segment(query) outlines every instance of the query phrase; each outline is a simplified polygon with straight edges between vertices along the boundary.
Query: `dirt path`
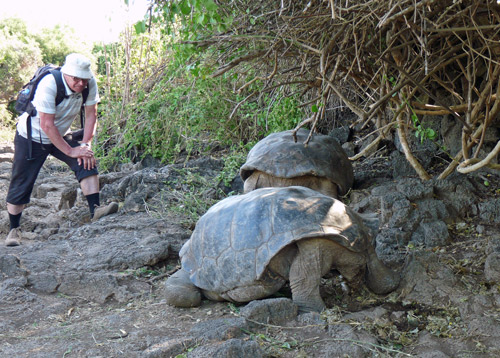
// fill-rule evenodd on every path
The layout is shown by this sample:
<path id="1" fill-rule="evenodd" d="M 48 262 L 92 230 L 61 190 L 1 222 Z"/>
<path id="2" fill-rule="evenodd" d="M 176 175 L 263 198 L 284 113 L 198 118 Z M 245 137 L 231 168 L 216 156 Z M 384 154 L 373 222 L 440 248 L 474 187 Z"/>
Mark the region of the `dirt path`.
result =
<path id="1" fill-rule="evenodd" d="M 190 163 L 182 173 L 178 167 L 138 168 L 102 176 L 102 201 L 120 201 L 120 211 L 93 224 L 88 221 L 86 204 L 78 191 L 75 179 L 57 162 L 48 162 L 37 182 L 32 202 L 23 215 L 22 225 L 27 235 L 21 246 L 13 248 L 0 247 L 0 357 L 313 357 L 499 357 L 500 350 L 500 225 L 492 220 L 483 220 L 480 216 L 489 210 L 481 208 L 488 195 L 471 197 L 470 206 L 478 208 L 477 215 L 447 223 L 449 235 L 445 244 L 429 247 L 408 244 L 400 248 L 392 266 L 401 272 L 403 280 L 399 289 L 386 297 L 373 295 L 365 289 L 345 293 L 334 271 L 322 281 L 322 294 L 329 308 L 320 315 L 310 314 L 297 316 L 286 287 L 276 297 L 239 306 L 227 303 L 204 302 L 200 308 L 180 309 L 166 305 L 162 295 L 164 279 L 178 266 L 177 253 L 191 233 L 186 214 L 164 210 L 159 215 L 158 203 L 166 204 L 179 199 L 172 193 L 185 187 L 181 177 L 187 172 L 212 177 L 221 169 L 220 162 L 206 158 Z M 0 204 L 2 223 L 0 235 L 6 236 L 8 224 L 5 208 L 5 199 L 11 163 L 7 160 L 0 163 Z M 351 206 L 367 210 L 378 194 L 372 187 L 370 192 L 361 189 L 351 196 Z M 397 211 L 382 211 L 386 223 L 397 216 Z M 418 225 L 424 238 L 428 229 L 440 225 Z M 490 177 L 492 198 L 495 194 L 496 177 Z M 423 207 L 427 201 L 417 197 L 413 201 Z M 393 226 L 380 231 L 388 238 Z M 206 194 L 214 201 L 218 198 L 214 191 Z M 433 203 L 432 210 L 439 212 L 440 205 Z M 384 195 L 379 201 L 390 202 Z"/>

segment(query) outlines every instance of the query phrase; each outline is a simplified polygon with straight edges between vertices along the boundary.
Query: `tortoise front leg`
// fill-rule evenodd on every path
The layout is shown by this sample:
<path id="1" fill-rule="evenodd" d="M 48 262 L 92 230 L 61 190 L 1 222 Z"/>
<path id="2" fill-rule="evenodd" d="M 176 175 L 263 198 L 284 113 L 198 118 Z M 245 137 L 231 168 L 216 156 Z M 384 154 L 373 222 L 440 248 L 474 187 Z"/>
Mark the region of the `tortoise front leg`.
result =
<path id="1" fill-rule="evenodd" d="M 181 269 L 168 278 L 165 284 L 165 295 L 167 304 L 178 307 L 198 307 L 201 303 L 201 291 L 190 281 L 188 272 L 181 268 Z"/>
<path id="2" fill-rule="evenodd" d="M 292 298 L 294 302 L 298 307 L 300 312 L 312 312 L 310 311 L 320 312 L 326 307 L 320 295 L 319 287 L 322 274 L 322 268 L 321 245 L 318 244 L 318 240 L 302 240 L 297 243 L 298 251 L 291 265 L 289 279 L 292 292 Z"/>

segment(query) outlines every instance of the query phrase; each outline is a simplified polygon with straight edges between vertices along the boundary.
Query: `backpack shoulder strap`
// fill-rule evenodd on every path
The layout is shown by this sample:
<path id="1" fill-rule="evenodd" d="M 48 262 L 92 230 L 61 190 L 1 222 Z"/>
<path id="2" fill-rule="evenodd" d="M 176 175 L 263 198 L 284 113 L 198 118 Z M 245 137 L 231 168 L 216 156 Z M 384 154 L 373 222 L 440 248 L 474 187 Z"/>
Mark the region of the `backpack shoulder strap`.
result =
<path id="1" fill-rule="evenodd" d="M 85 104 L 86 101 L 88 97 L 89 93 L 89 89 L 88 85 L 87 85 L 82 92 L 82 99 L 83 97 L 82 105 Z"/>
<path id="2" fill-rule="evenodd" d="M 85 116 L 85 112 L 84 105 L 88 97 L 89 93 L 89 86 L 87 85 L 82 92 L 82 105 L 80 115 L 81 124 L 81 128 L 84 128 Z"/>
<path id="3" fill-rule="evenodd" d="M 60 104 L 67 96 L 66 95 L 66 91 L 62 78 L 62 74 L 60 70 L 59 69 L 55 69 L 50 71 L 50 73 L 54 76 L 56 83 L 57 88 L 56 101 L 55 99 L 56 106 Z"/>

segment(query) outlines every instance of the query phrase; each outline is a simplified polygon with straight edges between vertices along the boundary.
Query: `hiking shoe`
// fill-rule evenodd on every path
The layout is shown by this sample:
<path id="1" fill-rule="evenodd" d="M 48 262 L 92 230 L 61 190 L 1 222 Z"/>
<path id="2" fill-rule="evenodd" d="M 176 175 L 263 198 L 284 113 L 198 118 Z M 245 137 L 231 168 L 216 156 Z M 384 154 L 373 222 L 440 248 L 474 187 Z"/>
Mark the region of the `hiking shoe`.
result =
<path id="1" fill-rule="evenodd" d="M 96 221 L 103 217 L 117 212 L 118 210 L 119 205 L 115 202 L 111 202 L 111 203 L 105 206 L 100 206 L 95 208 L 94 215 L 92 219 L 92 221 Z"/>
<path id="2" fill-rule="evenodd" d="M 21 230 L 18 228 L 13 228 L 15 229 L 11 229 L 5 241 L 5 245 L 8 246 L 12 247 L 13 246 L 19 246 L 20 244 L 21 239 L 22 235 L 21 234 Z"/>

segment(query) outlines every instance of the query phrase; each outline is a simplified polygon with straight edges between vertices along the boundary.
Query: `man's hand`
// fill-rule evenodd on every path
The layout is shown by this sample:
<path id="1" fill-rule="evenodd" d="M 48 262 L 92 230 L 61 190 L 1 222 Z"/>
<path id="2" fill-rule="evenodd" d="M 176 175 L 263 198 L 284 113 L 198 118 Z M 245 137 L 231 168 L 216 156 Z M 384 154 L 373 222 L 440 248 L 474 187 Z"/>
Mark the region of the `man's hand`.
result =
<path id="1" fill-rule="evenodd" d="M 94 156 L 94 154 L 89 145 L 82 145 L 77 147 L 72 148 L 70 153 L 69 156 L 77 159 L 79 165 L 83 164 L 84 168 L 85 169 L 89 170 L 93 169 L 96 165 L 96 160 Z"/>
<path id="2" fill-rule="evenodd" d="M 51 141 L 60 151 L 73 158 L 77 159 L 79 165 L 83 165 L 85 169 L 92 170 L 96 165 L 96 160 L 88 142 L 83 142 L 80 146 L 72 148 L 63 138 L 54 124 L 55 115 L 39 112 L 41 123 L 41 128 L 47 135 Z M 94 122 L 95 124 L 95 117 Z"/>

